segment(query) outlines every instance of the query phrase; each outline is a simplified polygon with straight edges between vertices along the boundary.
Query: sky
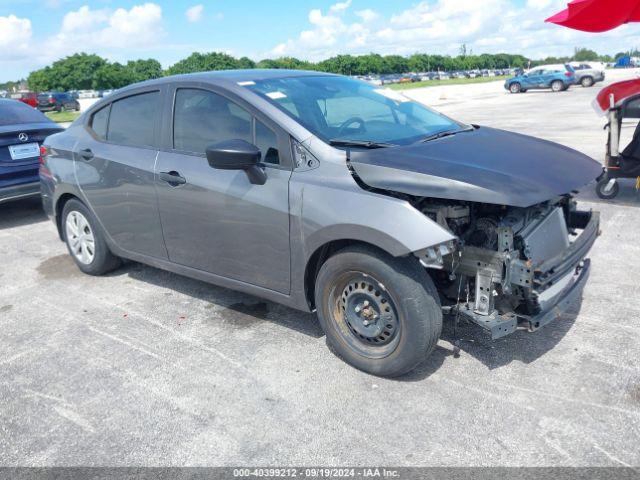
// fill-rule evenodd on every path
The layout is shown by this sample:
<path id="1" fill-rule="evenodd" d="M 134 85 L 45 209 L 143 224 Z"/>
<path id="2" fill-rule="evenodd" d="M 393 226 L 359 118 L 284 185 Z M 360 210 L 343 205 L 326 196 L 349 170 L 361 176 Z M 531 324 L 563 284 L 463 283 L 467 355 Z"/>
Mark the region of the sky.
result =
<path id="1" fill-rule="evenodd" d="M 113 61 L 125 62 L 136 58 L 157 58 L 165 68 L 193 52 L 221 51 L 237 56 L 247 56 L 255 60 L 288 56 L 316 61 L 338 54 L 378 53 L 407 55 L 418 52 L 456 55 L 463 42 L 474 53 L 520 53 L 533 58 L 570 54 L 575 46 L 592 48 L 599 52 L 612 54 L 640 45 L 640 24 L 628 25 L 604 34 L 587 34 L 544 23 L 544 19 L 565 7 L 567 0 L 245 0 L 0 0 L 0 81 L 15 80 L 62 57 L 78 52 L 96 53 Z"/>

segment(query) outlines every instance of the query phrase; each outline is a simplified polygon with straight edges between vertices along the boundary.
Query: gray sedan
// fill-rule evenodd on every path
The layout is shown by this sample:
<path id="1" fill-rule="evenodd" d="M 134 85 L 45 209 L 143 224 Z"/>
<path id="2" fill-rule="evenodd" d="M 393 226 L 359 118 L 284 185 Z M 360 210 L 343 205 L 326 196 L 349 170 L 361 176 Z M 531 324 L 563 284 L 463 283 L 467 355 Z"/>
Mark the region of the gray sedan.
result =
<path id="1" fill-rule="evenodd" d="M 247 70 L 173 76 L 133 85 L 99 100 L 64 132 L 46 138 L 40 170 L 44 205 L 79 269 L 94 276 L 117 268 L 122 257 L 258 296 L 305 311 L 316 311 L 331 350 L 356 367 L 376 375 L 397 376 L 410 371 L 433 350 L 442 330 L 443 313 L 470 320 L 496 339 L 522 328 L 534 331 L 555 318 L 580 296 L 589 272 L 588 252 L 598 233 L 598 214 L 576 210 L 572 192 L 600 175 L 601 165 L 576 151 L 534 138 L 455 121 L 397 93 L 350 78 L 316 72 Z"/>

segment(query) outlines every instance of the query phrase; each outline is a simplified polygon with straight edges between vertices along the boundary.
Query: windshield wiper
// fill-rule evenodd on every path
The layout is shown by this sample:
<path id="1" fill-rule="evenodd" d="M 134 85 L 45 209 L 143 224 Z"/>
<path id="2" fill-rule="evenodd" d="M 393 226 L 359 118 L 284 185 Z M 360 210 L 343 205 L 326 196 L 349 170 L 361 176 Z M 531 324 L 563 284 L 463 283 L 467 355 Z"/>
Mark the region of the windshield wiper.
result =
<path id="1" fill-rule="evenodd" d="M 338 139 L 329 139 L 329 144 L 333 146 L 349 146 L 366 148 L 371 149 L 391 147 L 396 145 L 390 143 L 382 142 L 378 142 L 366 140 L 360 140 Z"/>
<path id="2" fill-rule="evenodd" d="M 436 133 L 428 136 L 420 140 L 420 142 L 427 142 L 433 140 L 442 138 L 448 136 L 452 136 L 458 133 L 472 131 L 476 129 L 473 126 L 468 128 L 461 129 L 455 130 L 447 130 Z"/>

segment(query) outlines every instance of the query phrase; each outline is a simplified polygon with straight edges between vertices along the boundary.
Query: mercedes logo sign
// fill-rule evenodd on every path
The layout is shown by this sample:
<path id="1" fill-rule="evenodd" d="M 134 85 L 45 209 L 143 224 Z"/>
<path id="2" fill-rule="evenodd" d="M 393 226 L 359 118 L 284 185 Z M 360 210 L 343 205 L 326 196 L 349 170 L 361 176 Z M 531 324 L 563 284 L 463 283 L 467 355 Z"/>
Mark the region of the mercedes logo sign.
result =
<path id="1" fill-rule="evenodd" d="M 18 134 L 18 138 L 21 142 L 25 142 L 28 141 L 29 138 L 27 134 L 23 132 Z"/>

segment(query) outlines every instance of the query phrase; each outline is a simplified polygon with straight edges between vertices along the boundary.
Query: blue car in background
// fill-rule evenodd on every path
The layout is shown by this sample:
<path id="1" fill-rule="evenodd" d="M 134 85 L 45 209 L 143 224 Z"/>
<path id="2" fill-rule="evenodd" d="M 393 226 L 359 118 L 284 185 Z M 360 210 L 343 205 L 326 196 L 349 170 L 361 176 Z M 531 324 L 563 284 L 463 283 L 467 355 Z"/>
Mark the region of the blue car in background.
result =
<path id="1" fill-rule="evenodd" d="M 506 80 L 504 85 L 505 89 L 512 93 L 522 93 L 532 89 L 550 89 L 555 92 L 567 90 L 570 86 L 577 83 L 575 71 L 569 64 L 556 64 L 554 65 L 544 65 L 536 67 L 522 74 Z"/>
<path id="2" fill-rule="evenodd" d="M 65 130 L 49 119 L 42 113 L 30 106 L 17 100 L 0 98 L 0 204 L 7 201 L 40 195 L 39 169 L 40 145 L 47 136 Z"/>

